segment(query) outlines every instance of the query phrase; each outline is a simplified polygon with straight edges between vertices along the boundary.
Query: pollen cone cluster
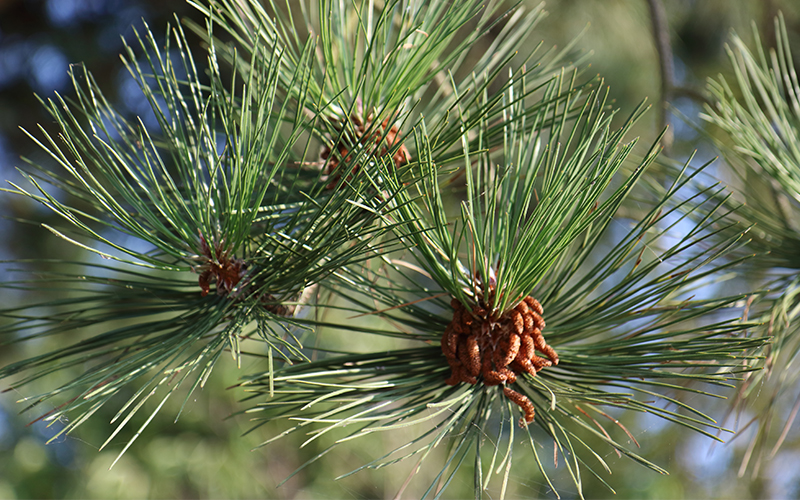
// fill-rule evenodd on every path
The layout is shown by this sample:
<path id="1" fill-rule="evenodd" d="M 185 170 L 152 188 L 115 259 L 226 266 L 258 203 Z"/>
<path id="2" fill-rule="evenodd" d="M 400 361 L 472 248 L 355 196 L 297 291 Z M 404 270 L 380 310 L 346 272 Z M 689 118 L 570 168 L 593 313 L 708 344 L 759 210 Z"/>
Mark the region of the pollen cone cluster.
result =
<path id="1" fill-rule="evenodd" d="M 204 236 L 200 233 L 201 256 L 198 257 L 203 263 L 193 269 L 199 273 L 198 283 L 201 289 L 201 296 L 208 295 L 212 281 L 216 282 L 217 295 L 226 296 L 232 292 L 245 274 L 247 266 L 243 260 L 233 257 L 227 248 L 224 240 L 214 243 L 214 254 Z"/>
<path id="2" fill-rule="evenodd" d="M 270 293 L 259 291 L 257 286 L 247 277 L 248 265 L 246 261 L 232 256 L 231 251 L 227 248 L 224 239 L 214 244 L 214 253 L 203 235 L 200 234 L 200 243 L 202 256 L 197 257 L 203 262 L 193 270 L 199 274 L 198 283 L 201 290 L 201 296 L 205 297 L 209 294 L 212 283 L 216 283 L 216 291 L 217 295 L 230 298 L 234 300 L 242 300 L 257 295 L 260 306 L 276 315 L 288 317 L 293 316 L 296 309 L 293 305 L 288 306 L 277 302 L 276 298 Z"/>
<path id="3" fill-rule="evenodd" d="M 450 302 L 454 310 L 453 318 L 442 336 L 442 350 L 451 368 L 451 376 L 445 381 L 449 385 L 455 385 L 461 382 L 475 384 L 480 381 L 486 386 L 503 385 L 504 395 L 522 408 L 525 414 L 519 425 L 524 426 L 533 421 L 535 411 L 532 403 L 528 397 L 511 389 L 507 385 L 516 382 L 517 375 L 527 373 L 533 376 L 545 367 L 558 364 L 558 354 L 546 343 L 542 333 L 545 326 L 542 306 L 535 298 L 527 296 L 515 308 L 497 317 L 483 300 L 470 310 L 455 298 Z M 537 355 L 536 351 L 546 355 L 546 359 Z"/>
<path id="4" fill-rule="evenodd" d="M 388 150 L 398 141 L 400 133 L 398 127 L 394 125 L 388 128 L 389 118 L 385 119 L 380 126 L 374 128 L 370 115 L 364 120 L 357 115 L 353 115 L 350 120 L 354 127 L 348 134 L 352 136 L 349 141 L 343 140 L 338 144 L 336 154 L 332 154 L 334 149 L 329 145 L 324 146 L 320 154 L 320 159 L 327 162 L 325 173 L 331 176 L 327 189 L 334 189 L 342 177 L 338 169 L 340 162 L 348 163 L 351 161 L 350 144 L 357 144 L 366 145 L 370 140 L 377 146 L 384 143 L 379 152 L 381 156 L 388 154 Z M 409 151 L 405 145 L 401 145 L 392 157 L 396 167 L 408 162 L 411 157 Z M 352 173 L 356 173 L 360 167 L 357 165 L 352 168 Z"/>

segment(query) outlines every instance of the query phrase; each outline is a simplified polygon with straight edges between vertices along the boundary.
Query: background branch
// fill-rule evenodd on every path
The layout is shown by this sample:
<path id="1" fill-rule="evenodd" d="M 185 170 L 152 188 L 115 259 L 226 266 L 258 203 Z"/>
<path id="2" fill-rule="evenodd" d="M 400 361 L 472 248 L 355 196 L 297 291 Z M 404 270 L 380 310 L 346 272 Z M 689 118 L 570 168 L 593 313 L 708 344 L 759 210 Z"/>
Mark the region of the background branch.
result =
<path id="1" fill-rule="evenodd" d="M 671 98 L 674 85 L 674 70 L 673 53 L 670 41 L 669 28 L 663 3 L 659 0 L 647 0 L 652 25 L 653 39 L 658 53 L 661 87 L 661 104 L 658 109 L 657 129 L 662 130 L 667 124 L 667 105 Z M 673 135 L 669 130 L 662 140 L 662 144 L 667 155 L 671 146 Z"/>

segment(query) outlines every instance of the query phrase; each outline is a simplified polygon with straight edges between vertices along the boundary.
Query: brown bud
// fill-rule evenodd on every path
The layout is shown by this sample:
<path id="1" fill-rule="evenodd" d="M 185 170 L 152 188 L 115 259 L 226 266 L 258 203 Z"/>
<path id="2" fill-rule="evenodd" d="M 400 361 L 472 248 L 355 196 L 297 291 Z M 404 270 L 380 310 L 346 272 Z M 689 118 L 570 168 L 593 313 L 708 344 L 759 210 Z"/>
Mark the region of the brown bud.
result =
<path id="1" fill-rule="evenodd" d="M 458 340 L 458 334 L 451 323 L 446 329 L 442 338 L 441 345 L 443 353 L 448 360 L 456 359 Z"/>
<path id="2" fill-rule="evenodd" d="M 545 322 L 541 315 L 535 312 L 532 312 L 532 316 L 534 321 L 535 327 L 539 329 L 540 330 L 544 330 L 545 326 Z"/>
<path id="3" fill-rule="evenodd" d="M 502 372 L 490 370 L 487 370 L 482 374 L 483 376 L 484 385 L 488 386 L 492 386 L 499 385 L 503 383 L 507 380 L 507 376 Z"/>
<path id="4" fill-rule="evenodd" d="M 506 382 L 510 384 L 515 383 L 517 378 L 515 373 L 511 370 L 508 368 L 501 368 L 500 373 L 504 374 L 506 378 Z"/>
<path id="5" fill-rule="evenodd" d="M 209 281 L 212 273 L 209 271 L 205 271 L 200 275 L 198 279 L 198 283 L 201 289 L 201 296 L 204 297 L 209 293 L 210 289 L 210 285 Z"/>
<path id="6" fill-rule="evenodd" d="M 467 360 L 462 359 L 462 361 L 470 375 L 475 376 L 479 375 L 481 370 L 481 355 L 479 345 L 477 340 L 473 335 L 466 338 L 466 354 Z"/>
<path id="7" fill-rule="evenodd" d="M 535 344 L 531 336 L 527 334 L 523 334 L 521 337 L 521 343 L 517 358 L 522 359 L 528 360 L 534 355 L 535 349 Z"/>
<path id="8" fill-rule="evenodd" d="M 458 366 L 451 366 L 451 373 L 450 377 L 445 380 L 445 384 L 452 386 L 456 385 L 461 382 L 462 382 L 462 378 L 461 373 L 463 369 L 460 365 Z"/>
<path id="9" fill-rule="evenodd" d="M 524 326 L 525 324 L 522 314 L 515 310 L 510 311 L 510 316 L 514 329 L 518 335 L 521 335 L 525 330 Z"/>
<path id="10" fill-rule="evenodd" d="M 533 355 L 529 362 L 533 365 L 537 372 L 546 367 L 552 366 L 552 362 L 550 360 L 542 358 L 536 355 Z"/>
<path id="11" fill-rule="evenodd" d="M 535 328 L 535 323 L 533 315 L 533 312 L 529 310 L 528 314 L 524 315 L 524 331 L 529 334 L 531 334 Z"/>
<path id="12" fill-rule="evenodd" d="M 519 423 L 521 427 L 525 427 L 534 420 L 535 414 L 535 409 L 532 403 L 528 397 L 513 390 L 507 387 L 504 387 L 503 392 L 507 398 L 519 406 L 524 412 L 524 417 L 520 419 Z"/>
<path id="13" fill-rule="evenodd" d="M 458 334 L 467 334 L 469 329 L 465 329 L 463 324 L 461 320 L 462 310 L 456 309 L 453 314 L 453 318 L 450 325 Z"/>
<path id="14" fill-rule="evenodd" d="M 558 356 L 554 349 L 545 342 L 544 337 L 540 334 L 533 336 L 533 340 L 535 344 L 537 350 L 543 353 L 551 360 L 554 365 L 558 365 Z"/>
<path id="15" fill-rule="evenodd" d="M 497 349 L 495 350 L 496 358 L 495 362 L 501 368 L 509 365 L 517 356 L 520 348 L 521 342 L 520 336 L 512 332 L 506 342 L 501 342 Z"/>
<path id="16" fill-rule="evenodd" d="M 531 310 L 532 310 L 541 316 L 544 312 L 543 313 L 543 308 L 539 302 L 539 301 L 530 296 L 528 296 L 523 299 Z"/>

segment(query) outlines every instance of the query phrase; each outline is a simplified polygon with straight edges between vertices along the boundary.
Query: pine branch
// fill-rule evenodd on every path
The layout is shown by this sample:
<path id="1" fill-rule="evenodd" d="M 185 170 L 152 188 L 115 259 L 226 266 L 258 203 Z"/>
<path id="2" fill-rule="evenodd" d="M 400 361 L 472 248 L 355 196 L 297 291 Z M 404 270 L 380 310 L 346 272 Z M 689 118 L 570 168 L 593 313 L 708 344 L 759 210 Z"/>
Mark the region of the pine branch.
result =
<path id="1" fill-rule="evenodd" d="M 225 350 L 240 364 L 242 342 L 260 339 L 260 349 L 285 360 L 304 359 L 300 338 L 308 328 L 292 319 L 305 292 L 340 269 L 398 247 L 398 241 L 385 237 L 392 228 L 379 222 L 392 195 L 362 171 L 333 189 L 327 188 L 318 169 L 307 170 L 297 148 L 313 121 L 305 115 L 312 46 L 306 43 L 285 92 L 280 87 L 283 53 L 251 61 L 247 75 L 233 74 L 229 83 L 223 81 L 214 46 L 209 47 L 208 78 L 192 59 L 182 28 L 167 29 L 167 44 L 162 49 L 146 25 L 136 50 L 126 45 L 126 64 L 157 117 L 157 131 L 117 114 L 87 70 L 72 72 L 77 96 L 73 102 L 59 97 L 44 102 L 60 129 L 58 137 L 41 130 L 42 140 L 29 133 L 61 170 L 49 170 L 31 162 L 31 174 L 23 173 L 35 190 L 12 184 L 8 192 L 34 199 L 63 218 L 63 227 L 44 226 L 63 239 L 116 264 L 110 267 L 91 262 L 58 263 L 65 270 L 33 280 L 9 281 L 2 286 L 32 291 L 57 287 L 67 296 L 0 312 L 9 321 L 0 328 L 3 343 L 70 335 L 67 345 L 1 368 L 0 378 L 18 375 L 15 388 L 78 366 L 88 367 L 62 386 L 27 399 L 29 411 L 50 400 L 66 401 L 42 417 L 51 421 L 70 414 L 71 418 L 59 435 L 73 431 L 126 388 L 136 388 L 114 420 L 120 422 L 109 440 L 118 434 L 151 396 L 160 393 L 161 403 L 123 449 L 123 454 L 172 394 L 188 383 L 184 404 L 196 388 L 202 387 Z M 75 198 L 62 201 L 47 186 L 64 189 Z"/>
<path id="2" fill-rule="evenodd" d="M 800 207 L 800 150 L 797 145 L 800 140 L 800 89 L 783 17 L 775 18 L 776 46 L 765 52 L 754 23 L 753 29 L 756 46 L 751 49 L 734 33 L 726 52 L 734 69 L 735 83 L 720 77 L 708 81 L 708 88 L 714 102 L 706 106 L 701 118 L 723 132 L 726 137 L 714 140 L 737 177 L 743 181 L 742 191 L 748 201 L 737 214 L 748 224 L 753 224 L 752 240 L 747 249 L 760 255 L 748 265 L 748 275 L 762 275 L 761 288 L 764 292 L 749 301 L 749 314 L 759 320 L 761 326 L 751 333 L 773 336 L 773 342 L 763 349 L 763 369 L 747 377 L 731 407 L 731 414 L 739 414 L 746 407 L 757 414 L 758 427 L 739 472 L 743 476 L 754 457 L 757 464 L 766 457 L 774 457 L 792 420 L 788 420 L 772 432 L 769 425 L 781 407 L 774 402 L 792 397 L 798 378 L 790 367 L 800 348 L 797 338 L 798 301 L 796 271 L 800 267 L 796 250 L 800 241 L 800 231 L 794 221 Z M 752 469 L 755 476 L 759 470 L 756 464 Z"/>
<path id="3" fill-rule="evenodd" d="M 379 269 L 351 269 L 337 291 L 353 305 L 352 315 L 364 311 L 384 318 L 398 331 L 365 328 L 348 322 L 335 327 L 360 333 L 404 338 L 431 346 L 367 353 L 330 353 L 321 360 L 248 377 L 242 384 L 253 404 L 245 413 L 259 423 L 288 419 L 291 427 L 263 445 L 295 432 L 309 432 L 308 442 L 331 432 L 337 436 L 334 444 L 299 470 L 337 446 L 377 433 L 418 427 L 416 438 L 357 470 L 386 466 L 413 457 L 421 462 L 439 443 L 448 442 L 450 453 L 428 495 L 437 496 L 486 436 L 494 436 L 496 449 L 511 448 L 514 437 L 506 432 L 518 411 L 534 455 L 540 439 L 553 439 L 580 493 L 584 471 L 603 479 L 594 467 L 612 470 L 602 458 L 610 448 L 659 473 L 667 472 L 624 444 L 628 436 L 621 416 L 619 429 L 599 429 L 585 408 L 631 413 L 648 412 L 714 439 L 726 430 L 714 419 L 680 399 L 681 392 L 716 397 L 753 371 L 754 353 L 767 339 L 738 337 L 737 333 L 757 325 L 730 313 L 747 295 L 702 299 L 693 296 L 740 261 L 725 260 L 744 244 L 747 227 L 730 228 L 721 187 L 708 188 L 685 201 L 677 196 L 698 174 L 679 176 L 658 201 L 608 252 L 596 255 L 617 210 L 655 153 L 640 160 L 634 174 L 609 193 L 604 190 L 627 151 L 600 113 L 602 100 L 590 93 L 580 105 L 586 116 L 568 123 L 571 91 L 556 80 L 542 98 L 547 118 L 530 129 L 517 127 L 513 113 L 507 114 L 505 149 L 471 156 L 465 140 L 465 176 L 470 184 L 460 215 L 448 217 L 440 196 L 439 171 L 426 156 L 406 174 L 387 178 L 389 183 L 416 182 L 420 195 L 413 199 L 407 190 L 396 197 L 407 224 L 396 227 L 417 244 L 406 253 L 416 260 L 387 259 Z M 507 313 L 485 298 L 535 294 L 547 320 L 547 346 L 536 349 L 549 357 L 529 373 L 513 363 L 500 367 L 497 355 L 510 341 L 503 337 Z M 559 246 L 513 245 L 525 239 L 505 228 L 527 231 L 536 226 L 514 219 L 533 220 L 546 208 L 544 216 L 558 218 L 569 236 Z M 530 250 L 551 251 L 530 289 L 513 289 L 514 280 L 502 281 L 504 262 L 522 262 Z M 478 497 L 489 486 L 481 471 L 494 469 L 496 457 L 475 452 L 475 492 Z M 529 129 L 534 139 L 545 135 L 553 146 L 564 135 L 575 142 L 551 153 L 524 140 Z M 466 328 L 477 339 L 479 362 L 471 368 L 473 354 L 461 354 L 471 341 L 462 334 L 454 350 L 450 337 Z M 692 224 L 683 238 L 671 237 L 677 223 Z M 497 346 L 480 340 L 498 327 Z M 436 141 L 422 129 L 415 136 L 422 144 Z M 717 233 L 728 234 L 726 239 L 714 240 Z M 483 276 L 495 277 L 489 287 Z M 578 199 L 581 209 L 567 203 Z M 588 187 L 575 179 L 593 181 Z M 464 131 L 479 136 L 481 129 Z M 487 262 L 485 269 L 471 262 Z"/>

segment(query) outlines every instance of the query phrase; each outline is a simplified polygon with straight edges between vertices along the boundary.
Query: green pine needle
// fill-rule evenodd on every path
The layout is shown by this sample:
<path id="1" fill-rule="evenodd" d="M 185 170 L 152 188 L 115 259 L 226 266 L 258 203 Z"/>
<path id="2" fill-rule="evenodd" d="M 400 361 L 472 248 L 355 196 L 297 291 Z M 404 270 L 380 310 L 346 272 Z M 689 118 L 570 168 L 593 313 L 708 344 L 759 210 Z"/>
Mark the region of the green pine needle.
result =
<path id="1" fill-rule="evenodd" d="M 754 47 L 750 49 L 739 36 L 733 33 L 727 51 L 735 78 L 730 82 L 722 76 L 709 80 L 707 88 L 713 103 L 706 106 L 701 118 L 724 134 L 712 137 L 742 185 L 741 191 L 747 203 L 737 211 L 737 216 L 753 226 L 751 241 L 746 250 L 759 255 L 748 263 L 747 276 L 762 276 L 759 288 L 765 291 L 748 302 L 749 314 L 763 324 L 750 334 L 770 335 L 774 340 L 760 352 L 769 361 L 752 364 L 765 369 L 749 374 L 733 402 L 731 413 L 739 414 L 746 409 L 756 415 L 757 428 L 738 473 L 743 476 L 749 467 L 756 475 L 761 461 L 775 456 L 794 420 L 792 415 L 780 425 L 771 425 L 784 406 L 775 403 L 783 400 L 798 407 L 795 395 L 798 379 L 797 372 L 791 366 L 800 351 L 798 332 L 799 304 L 797 271 L 800 267 L 797 250 L 800 246 L 800 229 L 795 222 L 800 208 L 800 88 L 783 15 L 775 18 L 776 48 L 766 51 L 753 24 Z"/>
<path id="2" fill-rule="evenodd" d="M 184 406 L 195 389 L 203 386 L 224 350 L 240 365 L 242 342 L 260 339 L 264 348 L 285 361 L 304 358 L 300 338 L 308 328 L 291 318 L 317 284 L 340 269 L 398 247 L 398 241 L 386 236 L 393 227 L 379 223 L 392 196 L 363 170 L 333 189 L 327 188 L 319 169 L 304 168 L 302 141 L 308 142 L 315 118 L 306 116 L 312 43 L 306 44 L 288 81 L 290 90 L 281 89 L 284 53 L 257 51 L 244 78 L 234 73 L 224 82 L 214 45 L 208 51 L 207 76 L 193 60 L 182 28 L 168 29 L 164 48 L 146 26 L 137 50 L 126 45 L 126 65 L 151 106 L 159 127 L 150 131 L 140 120 L 130 121 L 115 111 L 86 69 L 71 73 L 77 95 L 72 102 L 58 96 L 45 103 L 60 130 L 57 136 L 40 129 L 43 139 L 34 139 L 56 163 L 57 171 L 30 163 L 30 174 L 23 172 L 34 190 L 15 185 L 5 191 L 35 200 L 62 217 L 64 226 L 43 226 L 60 237 L 115 264 L 52 262 L 61 270 L 34 280 L 6 281 L 4 287 L 31 291 L 56 289 L 67 298 L 51 299 L 0 312 L 7 321 L 0 328 L 3 343 L 70 335 L 69 344 L 1 368 L 0 378 L 15 376 L 14 389 L 62 371 L 86 367 L 61 387 L 27 398 L 27 411 L 56 400 L 66 401 L 42 417 L 51 422 L 68 415 L 71 420 L 58 435 L 71 432 L 126 388 L 136 388 L 113 421 L 119 422 L 110 439 L 117 435 L 152 396 L 159 392 L 161 403 L 123 449 L 123 454 L 174 391 L 188 383 Z M 69 195 L 66 202 L 56 195 L 59 189 Z"/>
<path id="3" fill-rule="evenodd" d="M 499 460 L 511 468 L 513 435 L 497 430 L 512 427 L 519 409 L 495 386 L 444 383 L 451 370 L 439 344 L 453 315 L 449 297 L 471 300 L 485 291 L 474 286 L 473 272 L 494 273 L 498 295 L 538 297 L 545 309 L 547 342 L 559 352 L 559 366 L 546 367 L 534 377 L 520 374 L 512 388 L 531 399 L 536 420 L 525 429 L 541 473 L 553 485 L 535 449 L 543 439 L 553 440 L 579 493 L 586 470 L 600 479 L 611 468 L 602 458 L 610 448 L 659 473 L 667 473 L 626 444 L 631 436 L 622 422 L 632 413 L 647 412 L 716 440 L 726 429 L 702 411 L 681 400 L 681 392 L 716 397 L 753 371 L 754 353 L 767 339 L 742 337 L 737 334 L 756 325 L 738 317 L 747 294 L 705 299 L 694 296 L 741 260 L 724 260 L 746 244 L 747 227 L 731 227 L 722 187 L 715 186 L 684 200 L 677 196 L 699 174 L 680 175 L 657 202 L 610 249 L 597 255 L 615 220 L 613 216 L 643 170 L 655 157 L 654 147 L 637 165 L 634 175 L 607 189 L 630 148 L 620 144 L 623 133 L 611 132 L 597 94 L 588 94 L 576 121 L 569 121 L 572 93 L 557 79 L 543 94 L 539 126 L 517 128 L 513 114 L 508 114 L 506 146 L 502 151 L 480 150 L 472 157 L 468 140 L 464 141 L 467 194 L 459 216 L 448 216 L 440 194 L 439 171 L 428 154 L 394 177 L 387 173 L 387 183 L 409 182 L 419 186 L 416 199 L 406 190 L 394 198 L 407 224 L 397 226 L 404 238 L 415 242 L 403 259 L 384 258 L 380 268 L 351 269 L 337 289 L 353 306 L 351 315 L 363 310 L 386 319 L 398 332 L 365 329 L 351 323 L 336 325 L 345 330 L 400 337 L 433 345 L 370 353 L 332 353 L 320 361 L 281 368 L 273 374 L 248 376 L 242 386 L 255 402 L 245 413 L 257 422 L 288 420 L 291 427 L 263 445 L 295 432 L 307 432 L 311 440 L 329 432 L 338 436 L 332 446 L 310 460 L 310 464 L 338 445 L 376 433 L 418 426 L 417 437 L 363 468 L 379 468 L 414 457 L 420 464 L 436 446 L 448 443 L 448 458 L 426 496 L 438 497 L 471 452 L 475 454 L 475 495 L 481 497 Z M 590 414 L 606 415 L 610 411 L 628 410 L 616 429 L 606 429 Z M 415 137 L 423 144 L 435 143 L 422 126 Z M 670 236 L 678 223 L 691 225 L 680 237 Z M 573 139 L 571 147 L 557 145 L 561 136 Z M 495 450 L 488 456 L 479 451 L 483 446 Z M 719 233 L 731 234 L 727 239 L 713 239 Z M 546 137 L 548 142 L 537 147 L 537 138 Z M 531 263 L 523 257 L 532 255 L 540 259 Z M 505 491 L 506 475 L 498 489 Z"/>

